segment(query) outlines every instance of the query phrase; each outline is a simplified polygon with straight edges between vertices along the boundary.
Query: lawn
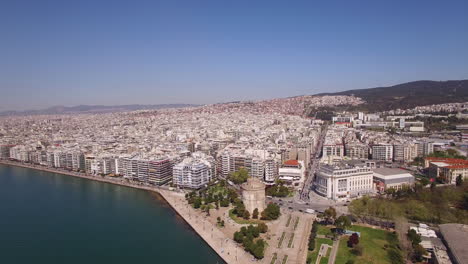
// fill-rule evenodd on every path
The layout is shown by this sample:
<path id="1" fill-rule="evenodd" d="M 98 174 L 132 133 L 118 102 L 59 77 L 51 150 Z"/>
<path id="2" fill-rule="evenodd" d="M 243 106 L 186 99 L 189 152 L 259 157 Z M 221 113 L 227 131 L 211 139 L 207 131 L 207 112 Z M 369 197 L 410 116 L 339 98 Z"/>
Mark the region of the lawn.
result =
<path id="1" fill-rule="evenodd" d="M 333 243 L 334 242 L 330 239 L 322 238 L 316 238 L 315 241 L 315 247 L 314 251 L 309 251 L 308 254 L 308 259 L 310 258 L 311 260 L 312 261 L 307 263 L 315 264 L 321 244 L 327 244 L 331 246 Z M 321 262 L 322 263 L 328 263 L 328 257 L 331 250 L 330 248 L 327 253 L 327 257 L 322 257 Z"/>
<path id="2" fill-rule="evenodd" d="M 386 240 L 387 231 L 383 230 L 366 227 L 358 226 L 353 226 L 347 230 L 357 231 L 361 233 L 359 244 L 363 247 L 363 256 L 357 256 L 351 253 L 350 249 L 347 245 L 348 235 L 341 238 L 335 264 L 344 264 L 351 259 L 355 260 L 355 263 L 364 264 L 386 264 L 390 263 L 386 250 L 384 250 L 384 245 L 389 243 Z"/>
<path id="3" fill-rule="evenodd" d="M 322 225 L 318 225 L 318 229 L 317 233 L 318 235 L 322 235 L 326 236 L 331 235 L 329 236 L 333 235 L 331 229 L 331 227 L 329 227 Z"/>

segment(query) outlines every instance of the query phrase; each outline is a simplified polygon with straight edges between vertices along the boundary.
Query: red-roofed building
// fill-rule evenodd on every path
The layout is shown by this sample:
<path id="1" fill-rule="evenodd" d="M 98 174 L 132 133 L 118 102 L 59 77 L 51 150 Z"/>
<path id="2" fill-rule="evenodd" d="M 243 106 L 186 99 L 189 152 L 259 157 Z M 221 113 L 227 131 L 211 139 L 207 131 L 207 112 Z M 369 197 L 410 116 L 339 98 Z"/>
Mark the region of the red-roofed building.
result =
<path id="1" fill-rule="evenodd" d="M 289 167 L 298 168 L 299 166 L 299 162 L 296 160 L 286 160 L 284 163 L 284 167 Z"/>
<path id="2" fill-rule="evenodd" d="M 456 179 L 459 175 L 464 179 L 468 179 L 468 160 L 449 158 L 426 157 L 425 160 L 425 168 L 427 168 L 430 176 L 439 178 L 447 183 L 456 184 Z"/>

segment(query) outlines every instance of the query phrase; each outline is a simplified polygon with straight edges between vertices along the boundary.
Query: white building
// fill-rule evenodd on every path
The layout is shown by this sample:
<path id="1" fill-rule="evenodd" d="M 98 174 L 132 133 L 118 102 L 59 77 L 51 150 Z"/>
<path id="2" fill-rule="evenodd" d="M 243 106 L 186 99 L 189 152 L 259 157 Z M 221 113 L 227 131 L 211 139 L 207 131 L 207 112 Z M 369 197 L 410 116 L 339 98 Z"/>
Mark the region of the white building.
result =
<path id="1" fill-rule="evenodd" d="M 411 187 L 414 183 L 414 176 L 404 170 L 396 168 L 376 168 L 373 172 L 373 177 L 374 181 L 377 191 L 383 192 L 387 189 L 392 188 L 396 190 L 400 190 L 405 186 Z"/>
<path id="2" fill-rule="evenodd" d="M 211 170 L 209 162 L 197 159 L 188 158 L 173 167 L 173 183 L 180 187 L 194 189 L 198 189 L 202 187 L 210 181 L 212 177 Z"/>
<path id="3" fill-rule="evenodd" d="M 393 145 L 387 144 L 382 144 L 378 145 L 373 145 L 372 148 L 372 158 L 373 160 L 388 161 L 392 161 L 393 157 Z"/>
<path id="4" fill-rule="evenodd" d="M 364 164 L 353 165 L 343 162 L 341 162 L 333 165 L 323 164 L 322 163 L 316 176 L 314 184 L 315 191 L 319 194 L 333 200 L 345 200 L 358 197 L 373 192 L 373 173 L 371 169 Z"/>

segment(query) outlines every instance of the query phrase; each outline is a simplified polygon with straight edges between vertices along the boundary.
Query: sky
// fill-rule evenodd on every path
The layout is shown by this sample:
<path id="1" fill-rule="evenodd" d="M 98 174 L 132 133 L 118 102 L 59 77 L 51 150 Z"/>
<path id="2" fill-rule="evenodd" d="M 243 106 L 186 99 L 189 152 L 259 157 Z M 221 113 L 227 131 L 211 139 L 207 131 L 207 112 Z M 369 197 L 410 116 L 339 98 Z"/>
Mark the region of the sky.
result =
<path id="1" fill-rule="evenodd" d="M 60 105 L 98 105 L 185 103 L 204 104 L 242 100 L 255 100 L 392 85 L 415 80 L 455 80 L 468 78 L 468 1 L 395 0 L 313 1 L 251 1 L 205 1 L 201 0 L 135 1 L 95 1 L 1 0 L 0 5 L 0 111 L 34 109 Z"/>

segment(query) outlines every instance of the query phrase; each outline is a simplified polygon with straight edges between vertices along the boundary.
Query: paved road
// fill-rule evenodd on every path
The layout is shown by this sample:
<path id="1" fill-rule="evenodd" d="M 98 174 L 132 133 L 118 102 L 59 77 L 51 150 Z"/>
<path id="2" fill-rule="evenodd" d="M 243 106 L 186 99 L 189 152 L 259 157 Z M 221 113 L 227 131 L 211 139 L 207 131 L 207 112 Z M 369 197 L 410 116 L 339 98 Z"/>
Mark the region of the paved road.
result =
<path id="1" fill-rule="evenodd" d="M 310 165 L 309 172 L 305 181 L 302 189 L 300 193 L 300 199 L 306 202 L 310 200 L 309 193 L 312 187 L 313 181 L 314 176 L 319 167 L 320 157 L 319 158 L 323 145 L 323 143 L 325 140 L 327 129 L 328 128 L 324 125 L 321 130 L 321 134 L 317 143 L 314 150 L 311 153 L 311 160 Z"/>

